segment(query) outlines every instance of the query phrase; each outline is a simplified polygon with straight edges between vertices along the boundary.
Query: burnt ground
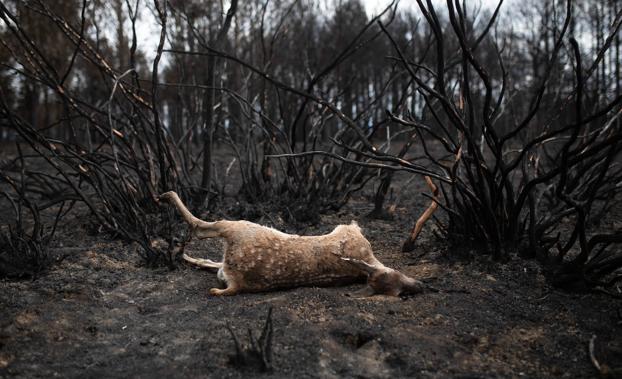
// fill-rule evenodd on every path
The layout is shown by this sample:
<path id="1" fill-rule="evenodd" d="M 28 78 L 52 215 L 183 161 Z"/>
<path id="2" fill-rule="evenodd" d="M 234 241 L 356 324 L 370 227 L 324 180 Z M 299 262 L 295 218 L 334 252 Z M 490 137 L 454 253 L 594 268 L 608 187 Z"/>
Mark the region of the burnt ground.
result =
<path id="1" fill-rule="evenodd" d="M 215 273 L 182 265 L 173 271 L 143 267 L 133 247 L 104 234 L 88 235 L 88 222 L 80 216 L 60 226 L 51 250 L 66 257 L 38 279 L 23 281 L 0 281 L 0 377 L 145 377 L 243 377 L 259 375 L 269 377 L 305 377 L 532 378 L 586 378 L 599 376 L 589 359 L 588 344 L 594 334 L 597 359 L 618 368 L 622 363 L 622 302 L 602 293 L 565 293 L 550 287 L 539 264 L 517 258 L 504 265 L 482 258 L 460 259 L 426 227 L 412 255 L 399 252 L 407 229 L 426 204 L 419 196 L 400 206 L 393 221 L 371 220 L 364 217 L 371 209 L 368 200 L 360 196 L 340 212 L 322 216 L 321 226 L 308 226 L 286 231 L 312 235 L 327 232 L 336 224 L 358 220 L 380 260 L 441 290 L 402 299 L 381 297 L 358 299 L 345 296 L 362 285 L 326 288 L 299 288 L 283 291 L 218 298 L 208 296 L 208 289 L 218 285 Z M 236 350 L 227 325 L 245 342 L 248 327 L 258 335 L 270 306 L 273 310 L 272 373 L 263 373 L 233 365 L 231 358 Z M 186 249 L 191 255 L 218 258 L 221 250 L 217 240 L 193 241 Z"/>

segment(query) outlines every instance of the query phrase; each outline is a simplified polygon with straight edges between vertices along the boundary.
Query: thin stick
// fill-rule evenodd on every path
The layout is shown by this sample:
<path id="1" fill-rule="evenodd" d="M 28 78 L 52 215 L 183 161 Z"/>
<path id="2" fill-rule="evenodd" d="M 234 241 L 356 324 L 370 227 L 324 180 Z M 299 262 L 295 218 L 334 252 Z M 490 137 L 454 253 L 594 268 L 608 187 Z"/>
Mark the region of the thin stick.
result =
<path id="1" fill-rule="evenodd" d="M 594 349 L 595 351 L 595 345 L 596 335 L 592 335 L 592 336 L 589 342 L 589 353 L 590 359 L 595 368 L 601 373 L 602 373 L 601 365 L 598 361 L 595 356 Z"/>
<path id="2" fill-rule="evenodd" d="M 414 250 L 415 246 L 415 242 L 423 227 L 426 221 L 431 217 L 438 207 L 438 201 L 439 191 L 438 187 L 434 184 L 429 176 L 425 176 L 426 182 L 432 193 L 433 197 L 428 207 L 419 218 L 416 222 L 414 228 L 413 228 L 409 237 L 404 243 L 402 247 L 402 252 L 410 252 Z"/>

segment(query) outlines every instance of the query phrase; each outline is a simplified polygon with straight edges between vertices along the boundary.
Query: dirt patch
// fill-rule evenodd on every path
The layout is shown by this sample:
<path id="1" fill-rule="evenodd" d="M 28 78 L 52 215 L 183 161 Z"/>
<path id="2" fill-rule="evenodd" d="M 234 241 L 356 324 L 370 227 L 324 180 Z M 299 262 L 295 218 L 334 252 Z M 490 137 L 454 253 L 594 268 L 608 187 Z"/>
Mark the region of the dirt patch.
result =
<path id="1" fill-rule="evenodd" d="M 231 365 L 231 356 L 236 351 L 227 326 L 245 339 L 249 328 L 260 334 L 268 307 L 273 307 L 273 372 L 260 375 L 278 377 L 418 377 L 422 378 L 597 377 L 586 350 L 591 336 L 596 335 L 597 352 L 611 366 L 621 365 L 615 346 L 622 336 L 619 301 L 599 293 L 573 294 L 554 291 L 545 280 L 538 263 L 517 259 L 504 266 L 484 260 L 466 261 L 455 260 L 426 228 L 413 255 L 400 253 L 400 247 L 412 216 L 411 210 L 425 206 L 423 198 L 408 208 L 399 208 L 394 221 L 368 220 L 363 216 L 371 210 L 363 198 L 340 213 L 322 216 L 322 226 L 305 226 L 303 230 L 288 230 L 308 234 L 324 233 L 337 224 L 358 220 L 380 260 L 441 290 L 402 299 L 381 297 L 355 299 L 344 295 L 361 287 L 303 288 L 259 294 L 245 294 L 227 298 L 208 297 L 208 289 L 219 285 L 214 273 L 183 266 L 173 271 L 143 268 L 133 248 L 103 235 L 89 236 L 75 224 L 60 231 L 56 247 L 69 255 L 47 274 L 33 281 L 0 281 L 0 377 L 245 377 L 250 374 Z M 218 258 L 221 250 L 218 240 L 194 241 L 186 248 L 192 255 Z"/>

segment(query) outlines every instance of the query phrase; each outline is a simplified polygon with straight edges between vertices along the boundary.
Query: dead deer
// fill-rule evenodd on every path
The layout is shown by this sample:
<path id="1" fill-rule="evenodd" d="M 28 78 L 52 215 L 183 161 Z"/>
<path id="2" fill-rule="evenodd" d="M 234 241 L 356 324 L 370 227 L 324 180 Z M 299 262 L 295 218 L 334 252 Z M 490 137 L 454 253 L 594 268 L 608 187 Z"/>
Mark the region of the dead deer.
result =
<path id="1" fill-rule="evenodd" d="M 361 296 L 370 296 L 375 294 L 394 295 L 419 293 L 427 287 L 421 282 L 405 275 L 398 271 L 385 266 L 375 258 L 370 243 L 363 235 L 358 225 L 354 222 L 349 225 L 339 225 L 329 234 L 318 236 L 303 236 L 287 234 L 268 227 L 246 221 L 230 221 L 224 220 L 212 222 L 203 221 L 192 215 L 176 193 L 171 191 L 161 195 L 159 200 L 165 200 L 173 204 L 198 238 L 223 237 L 226 242 L 222 262 L 183 256 L 186 261 L 201 267 L 218 269 L 218 278 L 227 285 L 225 289 L 212 288 L 209 293 L 216 296 L 233 295 L 243 292 L 258 292 L 302 286 L 326 286 L 353 283 L 367 279 L 367 286 L 354 295 Z"/>

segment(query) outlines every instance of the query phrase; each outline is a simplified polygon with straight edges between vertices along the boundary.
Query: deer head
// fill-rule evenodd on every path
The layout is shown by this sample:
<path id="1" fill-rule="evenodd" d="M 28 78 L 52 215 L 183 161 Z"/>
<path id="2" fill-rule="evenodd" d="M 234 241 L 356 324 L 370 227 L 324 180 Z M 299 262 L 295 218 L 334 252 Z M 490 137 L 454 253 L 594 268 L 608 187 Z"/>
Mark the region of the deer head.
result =
<path id="1" fill-rule="evenodd" d="M 360 260 L 349 258 L 341 257 L 341 259 L 350 263 L 368 274 L 367 286 L 353 295 L 356 296 L 371 296 L 377 294 L 392 296 L 398 296 L 402 294 L 413 294 L 422 292 L 426 288 L 425 284 L 398 271 L 382 265 L 372 265 Z"/>

